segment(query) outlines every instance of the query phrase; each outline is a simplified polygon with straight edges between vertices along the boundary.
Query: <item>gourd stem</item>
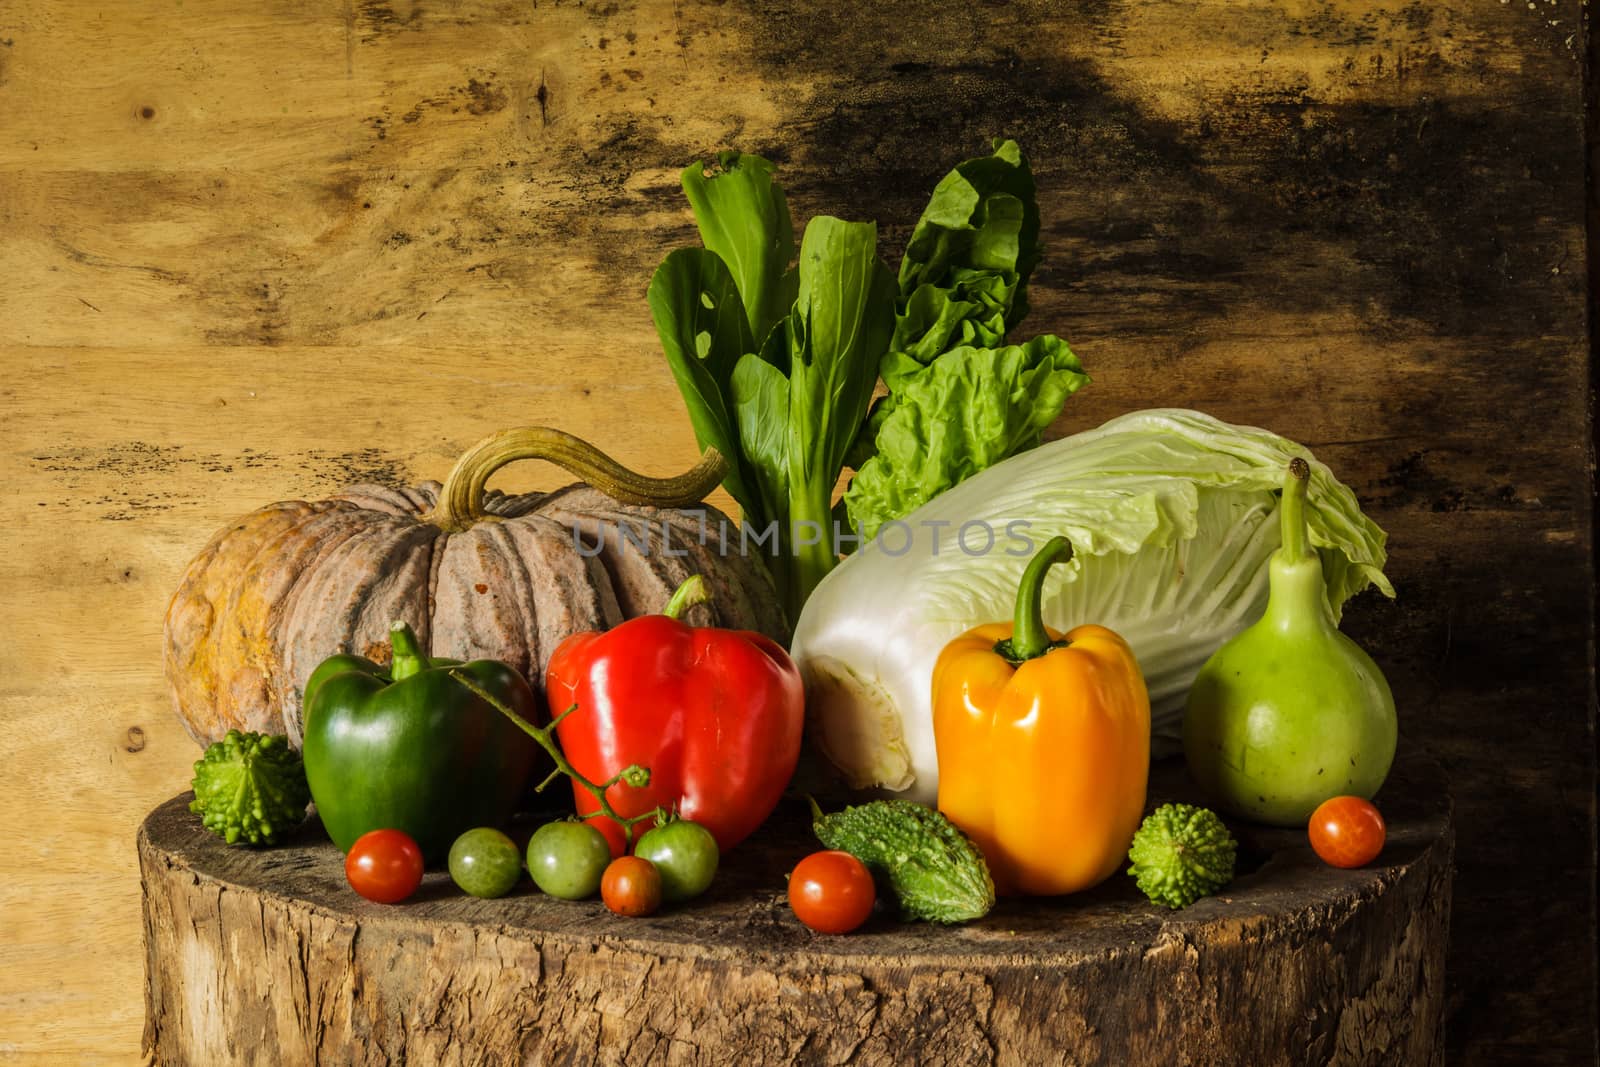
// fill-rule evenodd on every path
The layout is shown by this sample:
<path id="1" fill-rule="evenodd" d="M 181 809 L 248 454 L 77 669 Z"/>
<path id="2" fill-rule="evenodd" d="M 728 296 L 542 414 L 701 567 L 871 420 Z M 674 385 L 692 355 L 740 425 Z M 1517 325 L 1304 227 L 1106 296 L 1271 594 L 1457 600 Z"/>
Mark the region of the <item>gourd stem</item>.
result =
<path id="1" fill-rule="evenodd" d="M 500 468 L 519 459 L 542 459 L 555 463 L 622 503 L 667 508 L 684 507 L 702 500 L 727 474 L 727 461 L 714 449 L 707 449 L 696 466 L 676 477 L 651 478 L 627 469 L 590 444 L 570 434 L 547 427 L 530 427 L 500 431 L 479 441 L 459 458 L 440 491 L 438 503 L 425 520 L 448 532 L 458 532 L 488 518 L 483 508 L 487 480 Z"/>
<path id="2" fill-rule="evenodd" d="M 391 625 L 390 638 L 392 653 L 390 672 L 391 681 L 397 682 L 430 668 L 431 662 L 411 627 L 403 621 L 396 621 Z"/>
<path id="3" fill-rule="evenodd" d="M 710 602 L 712 598 L 703 576 L 697 574 L 685 579 L 676 589 L 661 613 L 665 617 L 677 619 L 685 612 L 696 605 Z"/>
<path id="4" fill-rule="evenodd" d="M 1280 514 L 1281 536 L 1281 549 L 1286 559 L 1297 560 L 1304 558 L 1307 553 L 1306 525 L 1304 511 L 1307 496 L 1310 467 L 1303 458 L 1296 457 L 1290 463 L 1282 494 Z"/>
<path id="5" fill-rule="evenodd" d="M 1013 634 L 1009 641 L 1009 659 L 1019 662 L 1039 656 L 1049 649 L 1052 642 L 1042 618 L 1042 589 L 1049 568 L 1057 563 L 1065 563 L 1073 557 L 1073 547 L 1065 536 L 1055 536 L 1050 539 L 1029 563 L 1020 580 L 1015 608 Z"/>

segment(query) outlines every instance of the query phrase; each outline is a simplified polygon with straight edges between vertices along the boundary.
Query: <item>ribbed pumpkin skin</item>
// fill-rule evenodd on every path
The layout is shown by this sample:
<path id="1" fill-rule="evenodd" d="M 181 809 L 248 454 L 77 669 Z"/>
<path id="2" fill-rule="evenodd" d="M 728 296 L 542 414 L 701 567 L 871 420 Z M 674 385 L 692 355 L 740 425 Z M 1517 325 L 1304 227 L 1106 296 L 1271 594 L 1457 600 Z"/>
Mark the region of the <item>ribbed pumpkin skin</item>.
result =
<path id="1" fill-rule="evenodd" d="M 557 643 L 575 631 L 607 628 L 627 618 L 661 609 L 679 582 L 697 572 L 705 577 L 713 599 L 685 615 L 690 622 L 759 630 L 786 645 L 789 634 L 766 571 L 758 559 L 741 557 L 734 522 L 726 555 L 720 554 L 722 514 L 714 508 L 672 510 L 623 504 L 583 483 L 547 494 L 486 494 L 482 510 L 504 521 L 485 521 L 451 534 L 423 520 L 437 502 L 438 482 L 409 489 L 359 485 L 325 501 L 273 503 L 219 530 L 189 566 L 166 614 L 164 666 L 178 716 L 197 743 L 210 744 L 232 728 L 282 733 L 300 747 L 303 684 L 322 659 L 336 652 L 353 652 L 384 662 L 392 622 L 408 621 L 430 654 L 461 659 L 491 658 L 510 663 L 541 690 L 543 670 Z M 605 530 L 604 550 L 588 557 L 577 548 L 576 528 L 588 553 Z"/>

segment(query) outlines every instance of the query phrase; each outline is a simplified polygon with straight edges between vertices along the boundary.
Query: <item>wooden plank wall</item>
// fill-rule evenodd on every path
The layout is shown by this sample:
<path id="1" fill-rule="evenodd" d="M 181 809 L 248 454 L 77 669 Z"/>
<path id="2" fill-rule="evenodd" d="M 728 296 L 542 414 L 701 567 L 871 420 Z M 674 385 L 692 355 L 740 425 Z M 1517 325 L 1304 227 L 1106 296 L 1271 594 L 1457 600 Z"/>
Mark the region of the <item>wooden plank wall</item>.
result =
<path id="1" fill-rule="evenodd" d="M 1454 780 L 1461 837 L 1450 980 L 1450 1061 L 1570 1064 L 1594 1055 L 1595 775 L 1581 28 L 1579 0 L 1023 0 L 1017 3 L 404 0 L 7 0 L 0 4 L 0 760 L 0 824 L 10 828 L 0 879 L 0 1060 L 72 1064 L 136 1058 L 141 1022 L 135 827 L 147 810 L 184 787 L 196 752 L 171 715 L 160 674 L 161 613 L 183 565 L 216 526 L 254 505 L 351 483 L 441 476 L 457 451 L 491 428 L 546 421 L 591 438 L 645 471 L 677 471 L 696 451 L 642 300 L 655 263 L 693 233 L 675 178 L 685 162 L 733 144 L 778 160 L 798 218 L 824 212 L 879 219 L 891 263 L 936 177 L 999 133 L 1022 140 L 1039 176 L 1047 246 L 1027 330 L 1068 336 L 1095 378 L 1052 431 L 1064 435 L 1136 406 L 1192 406 L 1287 433 L 1315 447 L 1390 532 L 1396 603 L 1363 597 L 1346 625 L 1390 671 L 1406 736 L 1438 753 Z M 540 469 L 507 475 L 507 487 L 552 486 L 559 476 Z"/>

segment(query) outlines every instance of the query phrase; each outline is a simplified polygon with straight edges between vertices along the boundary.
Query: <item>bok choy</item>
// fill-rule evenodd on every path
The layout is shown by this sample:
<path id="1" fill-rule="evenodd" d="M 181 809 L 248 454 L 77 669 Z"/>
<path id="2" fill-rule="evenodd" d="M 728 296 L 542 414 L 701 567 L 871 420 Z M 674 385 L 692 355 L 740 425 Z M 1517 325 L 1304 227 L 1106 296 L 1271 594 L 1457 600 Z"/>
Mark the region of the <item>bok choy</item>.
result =
<path id="1" fill-rule="evenodd" d="M 1266 561 L 1279 544 L 1278 492 L 1288 460 L 1303 455 L 1312 467 L 1305 511 L 1311 543 L 1320 555 L 1335 618 L 1346 600 L 1370 584 L 1393 596 L 1383 572 L 1386 534 L 1362 513 L 1353 494 L 1304 448 L 1266 430 L 1230 425 L 1196 411 L 1154 410 L 1129 413 L 1096 429 L 1048 443 L 991 466 L 896 521 L 821 581 L 797 623 L 791 652 L 806 678 L 810 735 L 854 787 L 904 790 L 911 799 L 935 803 L 938 783 L 929 681 L 940 649 L 973 625 L 1009 618 L 1021 573 L 1038 544 L 1064 534 L 1075 548 L 1071 563 L 1054 568 L 1042 602 L 1046 624 L 1062 631 L 1083 623 L 1106 625 L 1130 642 L 1147 681 L 1157 737 L 1175 741 L 1186 693 L 1201 665 L 1223 643 L 1262 615 L 1268 592 Z"/>
<path id="2" fill-rule="evenodd" d="M 894 326 L 894 279 L 876 255 L 876 225 L 818 216 L 805 228 L 797 267 L 788 269 L 793 249 L 792 225 L 784 193 L 772 180 L 770 163 L 759 157 L 727 152 L 712 173 L 696 162 L 682 176 L 705 248 L 674 250 L 654 275 L 648 297 L 657 330 L 702 448 L 717 448 L 731 463 L 724 485 L 742 509 L 742 521 L 774 548 L 767 562 L 790 618 L 838 557 L 832 532 L 832 496 L 849 448 L 866 417 L 878 375 L 877 363 L 889 346 Z"/>
<path id="3" fill-rule="evenodd" d="M 712 168 L 696 162 L 681 175 L 704 247 L 673 251 L 657 271 L 648 292 L 652 315 L 700 445 L 720 451 L 731 464 L 724 483 L 753 529 L 791 620 L 845 548 L 990 464 L 1037 444 L 1069 395 L 1088 380 L 1066 343 L 1051 335 L 1007 346 L 1005 336 L 1025 312 L 1027 279 L 1039 256 L 1039 223 L 1031 171 L 1015 142 L 997 142 L 993 154 L 964 162 L 940 182 L 908 243 L 897 280 L 876 256 L 876 224 L 816 216 L 805 228 L 796 265 L 793 222 L 770 163 L 757 156 L 725 151 Z M 843 470 L 857 471 L 839 505 L 832 498 Z M 888 393 L 871 404 L 881 374 Z"/>

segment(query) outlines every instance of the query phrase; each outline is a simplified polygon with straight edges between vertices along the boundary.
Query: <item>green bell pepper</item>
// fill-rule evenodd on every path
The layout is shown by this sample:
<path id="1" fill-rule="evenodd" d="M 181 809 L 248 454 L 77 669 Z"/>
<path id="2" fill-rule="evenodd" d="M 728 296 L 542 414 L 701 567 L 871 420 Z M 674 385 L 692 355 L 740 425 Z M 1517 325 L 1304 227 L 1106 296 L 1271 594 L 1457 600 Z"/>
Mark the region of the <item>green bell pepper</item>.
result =
<path id="1" fill-rule="evenodd" d="M 312 796 L 328 834 L 343 852 L 370 829 L 394 828 L 411 835 L 431 864 L 444 856 L 459 833 L 474 827 L 500 825 L 511 816 L 541 753 L 535 742 L 500 712 L 450 674 L 459 670 L 527 722 L 537 725 L 540 703 L 523 675 L 506 664 L 485 659 L 466 663 L 426 655 L 408 624 L 396 623 L 391 630 L 392 662 L 387 668 L 358 655 L 337 654 L 315 668 L 305 686 L 303 761 Z"/>

